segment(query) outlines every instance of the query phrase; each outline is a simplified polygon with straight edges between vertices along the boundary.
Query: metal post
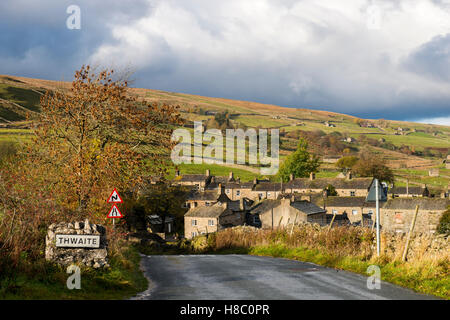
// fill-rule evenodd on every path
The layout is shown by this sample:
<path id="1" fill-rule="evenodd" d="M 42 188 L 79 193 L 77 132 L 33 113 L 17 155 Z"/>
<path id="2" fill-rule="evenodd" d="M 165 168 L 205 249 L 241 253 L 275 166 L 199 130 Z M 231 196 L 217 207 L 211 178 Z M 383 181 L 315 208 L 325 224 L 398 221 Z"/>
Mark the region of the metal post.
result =
<path id="1" fill-rule="evenodd" d="M 379 183 L 378 179 L 375 179 L 376 187 L 376 229 L 377 249 L 377 256 L 380 256 L 380 220 L 379 201 Z"/>

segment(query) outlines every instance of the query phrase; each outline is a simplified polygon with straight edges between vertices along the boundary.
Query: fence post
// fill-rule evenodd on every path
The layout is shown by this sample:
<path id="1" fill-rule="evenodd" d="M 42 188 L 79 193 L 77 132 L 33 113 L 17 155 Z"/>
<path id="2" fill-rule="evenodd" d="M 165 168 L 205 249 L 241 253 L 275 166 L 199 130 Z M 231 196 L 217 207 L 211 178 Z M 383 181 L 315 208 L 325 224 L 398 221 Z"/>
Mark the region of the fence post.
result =
<path id="1" fill-rule="evenodd" d="M 335 219 L 336 215 L 336 213 L 333 213 L 333 216 L 329 226 L 328 231 L 332 229 L 331 228 Z"/>
<path id="2" fill-rule="evenodd" d="M 402 261 L 406 261 L 407 254 L 410 240 L 412 232 L 413 232 L 415 226 L 416 218 L 418 213 L 419 207 L 419 205 L 416 205 L 415 212 L 410 227 L 407 237 L 405 245 L 405 247 L 402 258 Z"/>

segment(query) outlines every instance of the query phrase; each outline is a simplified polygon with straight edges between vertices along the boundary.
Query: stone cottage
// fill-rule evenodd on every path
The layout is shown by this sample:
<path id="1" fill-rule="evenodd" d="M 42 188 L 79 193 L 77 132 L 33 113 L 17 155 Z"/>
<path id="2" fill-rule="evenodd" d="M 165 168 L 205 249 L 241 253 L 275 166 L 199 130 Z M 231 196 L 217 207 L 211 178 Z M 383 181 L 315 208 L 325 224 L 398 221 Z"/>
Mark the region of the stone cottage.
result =
<path id="1" fill-rule="evenodd" d="M 265 200 L 257 204 L 250 210 L 249 215 L 253 217 L 256 221 L 260 220 L 260 227 L 265 228 L 270 228 L 290 225 L 300 223 L 317 223 L 321 225 L 326 225 L 326 211 L 318 206 L 306 200 L 296 200 L 295 197 L 287 197 L 282 199 L 272 200 Z"/>
<path id="2" fill-rule="evenodd" d="M 419 209 L 414 230 L 415 232 L 430 233 L 434 233 L 437 227 L 440 218 L 443 212 L 446 211 L 450 204 L 450 200 L 445 198 L 397 198 L 393 199 L 389 199 L 381 209 L 380 212 L 380 223 L 383 229 L 386 230 L 403 233 L 409 230 L 415 211 L 416 205 L 419 205 Z"/>

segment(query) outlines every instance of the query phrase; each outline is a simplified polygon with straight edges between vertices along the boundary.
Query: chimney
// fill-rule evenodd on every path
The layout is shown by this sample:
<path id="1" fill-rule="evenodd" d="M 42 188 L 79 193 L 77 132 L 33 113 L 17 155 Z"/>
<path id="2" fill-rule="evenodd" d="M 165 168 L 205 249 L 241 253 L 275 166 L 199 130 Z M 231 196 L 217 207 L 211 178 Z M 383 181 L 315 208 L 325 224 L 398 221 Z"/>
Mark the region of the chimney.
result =
<path id="1" fill-rule="evenodd" d="M 407 179 L 406 182 L 406 197 L 408 197 L 409 193 L 409 179 Z"/>
<path id="2" fill-rule="evenodd" d="M 180 174 L 180 173 L 179 169 L 176 169 L 175 171 L 175 175 L 177 178 Z"/>
<path id="3" fill-rule="evenodd" d="M 348 171 L 346 175 L 346 179 L 349 180 L 353 179 L 352 178 L 352 172 L 350 171 Z"/>
<path id="4" fill-rule="evenodd" d="M 239 207 L 240 211 L 244 211 L 245 210 L 244 203 L 244 198 L 240 198 Z"/>
<path id="5" fill-rule="evenodd" d="M 209 177 L 210 175 L 210 171 L 208 168 L 206 171 L 206 176 Z"/>
<path id="6" fill-rule="evenodd" d="M 315 174 L 316 173 L 312 172 L 310 174 L 310 180 L 314 180 L 315 178 Z"/>
<path id="7" fill-rule="evenodd" d="M 294 180 L 294 175 L 292 172 L 289 176 L 289 180 L 292 181 Z"/>
<path id="8" fill-rule="evenodd" d="M 256 176 L 253 180 L 253 184 L 257 184 L 258 182 Z"/>
<path id="9" fill-rule="evenodd" d="M 238 176 L 236 179 L 237 184 L 238 183 L 240 183 L 240 178 Z"/>
<path id="10" fill-rule="evenodd" d="M 222 188 L 222 184 L 220 182 L 218 185 L 218 195 L 220 196 L 223 192 Z"/>
<path id="11" fill-rule="evenodd" d="M 293 194 L 290 199 L 290 201 L 291 203 L 295 202 L 295 197 Z"/>
<path id="12" fill-rule="evenodd" d="M 232 170 L 229 174 L 229 180 L 233 180 L 234 178 Z"/>

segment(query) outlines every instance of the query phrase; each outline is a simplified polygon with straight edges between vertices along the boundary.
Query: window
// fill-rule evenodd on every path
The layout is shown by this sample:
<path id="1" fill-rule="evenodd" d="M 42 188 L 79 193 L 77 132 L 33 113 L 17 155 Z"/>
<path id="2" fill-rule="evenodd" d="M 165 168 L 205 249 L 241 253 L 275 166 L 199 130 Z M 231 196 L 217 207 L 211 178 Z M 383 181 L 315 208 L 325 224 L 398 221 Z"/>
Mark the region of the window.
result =
<path id="1" fill-rule="evenodd" d="M 210 206 L 210 202 L 205 202 L 205 206 Z"/>
<path id="2" fill-rule="evenodd" d="M 268 198 L 271 194 L 269 191 L 267 194 Z"/>
<path id="3" fill-rule="evenodd" d="M 230 189 L 226 189 L 226 194 L 229 194 L 230 193 Z"/>
<path id="4" fill-rule="evenodd" d="M 237 196 L 240 196 L 240 190 L 237 190 L 236 193 Z"/>
<path id="5" fill-rule="evenodd" d="M 356 210 L 352 210 L 352 215 L 357 215 L 358 213 L 358 211 Z"/>
<path id="6" fill-rule="evenodd" d="M 214 220 L 208 220 L 208 226 L 214 226 Z"/>
<path id="7" fill-rule="evenodd" d="M 193 219 L 191 222 L 192 227 L 193 226 L 197 226 L 197 220 Z"/>
<path id="8" fill-rule="evenodd" d="M 350 191 L 350 196 L 355 196 L 355 191 Z"/>
<path id="9" fill-rule="evenodd" d="M 192 237 L 193 237 L 197 236 L 197 232 L 193 232 L 191 233 Z"/>

